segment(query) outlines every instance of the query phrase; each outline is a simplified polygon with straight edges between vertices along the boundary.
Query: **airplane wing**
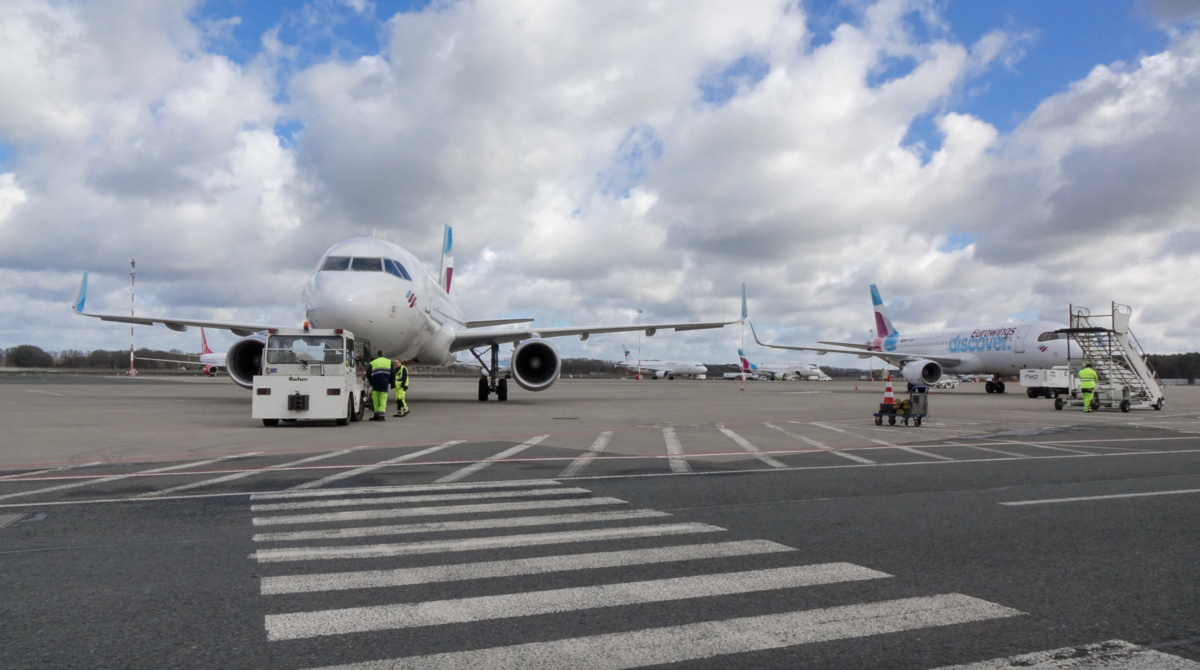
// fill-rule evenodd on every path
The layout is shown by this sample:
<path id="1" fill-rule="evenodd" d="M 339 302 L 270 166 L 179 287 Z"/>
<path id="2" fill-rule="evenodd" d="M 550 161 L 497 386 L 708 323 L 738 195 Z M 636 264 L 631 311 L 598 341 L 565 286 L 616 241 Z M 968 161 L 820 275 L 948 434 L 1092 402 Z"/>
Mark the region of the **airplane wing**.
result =
<path id="1" fill-rule="evenodd" d="M 516 342 L 537 337 L 544 338 L 572 336 L 579 336 L 582 341 L 595 334 L 644 331 L 647 336 L 652 336 L 659 330 L 670 330 L 681 331 L 720 328 L 738 322 L 737 320 L 718 322 L 647 324 L 614 326 L 578 327 L 565 327 L 538 329 L 492 330 L 479 330 L 471 329 L 457 333 L 450 349 L 451 353 L 481 346 Z"/>
<path id="2" fill-rule="evenodd" d="M 917 354 L 898 352 L 867 351 L 863 349 L 837 349 L 766 344 L 758 339 L 752 323 L 750 323 L 753 335 L 757 344 L 771 348 L 802 351 L 813 351 L 821 354 L 832 353 L 855 355 L 861 358 L 876 357 L 880 358 L 891 364 L 899 366 L 906 362 L 914 360 L 929 360 L 947 367 L 955 367 L 963 361 L 960 357 Z"/>
<path id="3" fill-rule="evenodd" d="M 847 343 L 837 342 L 819 341 L 818 344 L 823 344 L 839 346 L 857 349 L 869 350 L 870 349 L 869 345 L 860 343 Z"/>
<path id="4" fill-rule="evenodd" d="M 85 308 L 88 273 L 85 271 L 78 293 L 72 306 L 73 311 L 78 314 L 106 321 L 144 325 L 161 324 L 172 330 L 179 332 L 185 332 L 189 326 L 228 330 L 239 336 L 245 337 L 271 328 L 286 327 L 275 325 L 251 324 L 170 318 L 150 317 L 138 317 L 123 315 L 115 315 L 88 313 Z"/>

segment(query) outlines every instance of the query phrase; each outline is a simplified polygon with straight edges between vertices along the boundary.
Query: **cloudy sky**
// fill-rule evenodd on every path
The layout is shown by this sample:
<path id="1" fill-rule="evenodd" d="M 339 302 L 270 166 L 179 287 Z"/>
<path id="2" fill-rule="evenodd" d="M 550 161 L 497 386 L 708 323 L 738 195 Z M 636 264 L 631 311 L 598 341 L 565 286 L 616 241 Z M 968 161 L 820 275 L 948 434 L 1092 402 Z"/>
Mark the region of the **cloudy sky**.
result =
<path id="1" fill-rule="evenodd" d="M 1195 0 L 1014 0 L 997 4 L 950 0 L 577 1 L 157 0 L 6 0 L 0 4 L 0 348 L 29 342 L 54 350 L 128 347 L 128 329 L 71 315 L 69 306 L 83 270 L 91 270 L 90 309 L 128 311 L 129 260 L 138 259 L 138 313 L 288 324 L 302 321 L 301 286 L 324 250 L 341 239 L 375 233 L 436 264 L 442 224 L 455 226 L 456 294 L 470 319 L 530 316 L 551 325 L 644 321 L 736 318 L 743 281 L 760 336 L 788 343 L 867 338 L 871 325 L 868 285 L 876 282 L 901 330 L 1041 317 L 1064 321 L 1068 304 L 1132 304 L 1135 331 L 1148 350 L 1165 353 L 1198 349 L 1200 274 L 1200 3 Z M 732 362 L 738 329 L 682 335 L 663 332 L 643 343 L 643 355 Z M 561 342 L 567 356 L 619 357 L 622 335 Z M 195 350 L 199 335 L 139 327 L 138 345 Z M 855 366 L 859 359 L 808 358 L 756 349 L 757 358 Z M 233 337 L 214 333 L 210 342 L 225 347 Z"/>

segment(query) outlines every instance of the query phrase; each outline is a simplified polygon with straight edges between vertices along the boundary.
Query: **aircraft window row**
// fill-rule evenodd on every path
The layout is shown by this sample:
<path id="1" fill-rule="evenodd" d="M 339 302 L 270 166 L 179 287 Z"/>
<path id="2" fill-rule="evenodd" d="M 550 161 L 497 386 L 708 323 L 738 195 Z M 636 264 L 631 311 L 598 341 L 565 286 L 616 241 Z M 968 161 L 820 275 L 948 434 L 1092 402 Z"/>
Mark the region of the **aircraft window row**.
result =
<path id="1" fill-rule="evenodd" d="M 402 264 L 391 259 L 371 258 L 358 258 L 330 256 L 321 267 L 321 271 L 344 271 L 387 272 L 397 277 L 407 280 L 412 281 L 411 277 Z"/>

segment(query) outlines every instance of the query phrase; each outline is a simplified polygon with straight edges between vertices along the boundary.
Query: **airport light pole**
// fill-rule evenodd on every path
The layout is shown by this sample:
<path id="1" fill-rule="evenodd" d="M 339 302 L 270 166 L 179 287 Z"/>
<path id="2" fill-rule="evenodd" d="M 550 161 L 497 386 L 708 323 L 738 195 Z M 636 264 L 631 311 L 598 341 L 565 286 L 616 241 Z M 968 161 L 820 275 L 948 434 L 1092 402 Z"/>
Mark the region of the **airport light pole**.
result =
<path id="1" fill-rule="evenodd" d="M 131 259 L 131 318 L 135 317 L 136 273 L 136 263 L 135 259 Z M 130 327 L 131 335 L 130 354 L 129 367 L 127 371 L 127 376 L 136 376 L 137 372 L 135 367 L 134 346 L 134 326 L 132 323 Z"/>
<path id="2" fill-rule="evenodd" d="M 642 377 L 640 366 L 640 345 L 642 336 L 642 332 L 638 330 L 638 352 L 637 371 L 635 379 L 640 381 Z M 642 314 L 642 310 L 638 309 L 635 317 L 635 321 Z"/>

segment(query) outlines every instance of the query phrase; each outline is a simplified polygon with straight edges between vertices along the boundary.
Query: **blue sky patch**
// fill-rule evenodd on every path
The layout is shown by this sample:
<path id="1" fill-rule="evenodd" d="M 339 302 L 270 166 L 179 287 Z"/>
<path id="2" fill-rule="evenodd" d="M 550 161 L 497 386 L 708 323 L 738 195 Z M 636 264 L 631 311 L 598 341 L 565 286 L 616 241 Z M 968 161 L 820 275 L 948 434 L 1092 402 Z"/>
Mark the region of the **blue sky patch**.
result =
<path id="1" fill-rule="evenodd" d="M 978 236 L 970 233 L 956 233 L 949 235 L 945 243 L 939 247 L 939 252 L 948 253 L 964 249 L 978 241 Z"/>
<path id="2" fill-rule="evenodd" d="M 703 102 L 720 106 L 738 94 L 739 90 L 750 90 L 770 72 L 770 65 L 759 56 L 747 54 L 720 70 L 703 76 L 698 84 Z"/>

